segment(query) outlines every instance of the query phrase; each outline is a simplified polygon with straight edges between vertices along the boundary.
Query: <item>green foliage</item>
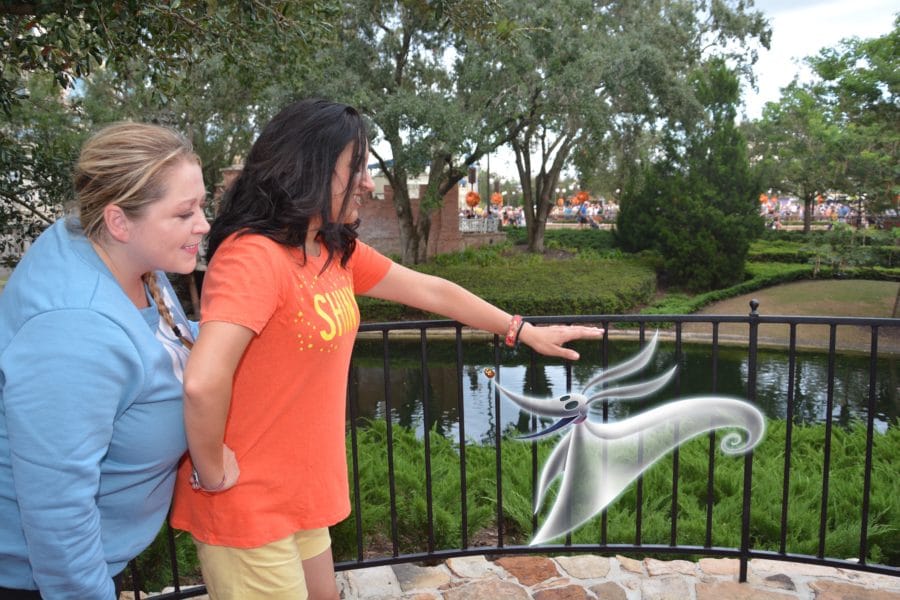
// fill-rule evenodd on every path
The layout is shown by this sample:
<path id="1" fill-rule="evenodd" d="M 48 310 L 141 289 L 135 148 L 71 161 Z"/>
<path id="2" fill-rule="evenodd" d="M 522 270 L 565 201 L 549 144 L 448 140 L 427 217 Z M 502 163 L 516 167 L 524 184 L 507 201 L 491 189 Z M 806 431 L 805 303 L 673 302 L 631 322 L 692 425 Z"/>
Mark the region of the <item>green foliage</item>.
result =
<path id="1" fill-rule="evenodd" d="M 862 196 L 870 214 L 897 207 L 900 124 L 900 112 L 897 95 L 896 74 L 900 68 L 900 18 L 892 31 L 878 38 L 845 40 L 833 48 L 823 48 L 818 55 L 805 59 L 815 75 L 809 83 L 793 82 L 784 88 L 778 102 L 766 104 L 761 119 L 749 127 L 758 159 L 763 166 L 766 187 L 792 193 L 804 199 L 807 230 L 815 195 L 830 189 Z"/>
<path id="2" fill-rule="evenodd" d="M 706 121 L 683 132 L 673 131 L 667 135 L 665 156 L 645 167 L 641 176 L 625 188 L 617 221 L 617 241 L 628 251 L 655 250 L 663 259 L 663 279 L 676 286 L 695 292 L 726 287 L 740 281 L 750 241 L 763 230 L 756 199 L 759 186 L 749 164 L 745 140 L 734 124 L 735 108 L 739 96 L 736 77 L 723 63 L 712 61 L 694 75 L 698 96 L 708 113 Z"/>
<path id="3" fill-rule="evenodd" d="M 786 233 L 790 235 L 767 236 L 752 243 L 748 256 L 750 260 L 758 262 L 782 262 L 820 264 L 844 268 L 851 266 L 871 267 L 876 266 L 891 268 L 900 265 L 900 247 L 895 245 L 891 232 L 876 230 L 857 230 L 842 224 L 837 224 L 834 229 L 827 231 L 815 231 L 808 234 L 797 231 L 771 233 Z"/>
<path id="4" fill-rule="evenodd" d="M 838 223 L 824 235 L 815 238 L 809 251 L 811 255 L 809 262 L 814 265 L 816 274 L 824 265 L 839 275 L 843 275 L 849 267 L 890 266 L 895 263 L 895 247 L 890 247 L 877 253 L 873 251 L 873 247 L 866 244 L 867 236 L 843 223 Z M 886 259 L 888 265 L 879 265 L 879 259 Z"/>
<path id="5" fill-rule="evenodd" d="M 158 591 L 172 584 L 172 562 L 170 557 L 168 539 L 169 525 L 164 524 L 151 545 L 140 554 L 136 561 L 139 572 L 143 578 L 139 585 L 142 590 Z M 181 585 L 196 584 L 202 582 L 195 544 L 187 532 L 174 530 L 176 561 L 181 579 Z M 125 576 L 124 589 L 129 590 L 134 588 L 133 583 L 130 579 L 132 570 L 127 567 L 123 574 Z"/>
<path id="6" fill-rule="evenodd" d="M 102 2 L 75 0 L 8 3 L 0 5 L 0 45 L 4 50 L 0 65 L 0 228 L 0 257 L 16 263 L 22 247 L 58 216 L 71 194 L 71 169 L 81 143 L 91 131 L 108 122 L 125 119 L 154 122 L 172 126 L 189 136 L 202 160 L 205 179 L 210 189 L 219 181 L 219 171 L 245 153 L 257 127 L 268 119 L 272 110 L 303 87 L 297 84 L 308 63 L 304 56 L 331 39 L 336 8 L 333 0 L 311 3 L 211 3 L 199 0 Z"/>
<path id="7" fill-rule="evenodd" d="M 886 208 L 897 208 L 897 195 L 900 190 L 900 179 L 897 166 L 900 162 L 900 100 L 898 96 L 897 75 L 900 69 L 900 16 L 896 16 L 893 29 L 881 37 L 862 40 L 858 39 L 845 40 L 835 47 L 822 49 L 818 55 L 806 60 L 817 77 L 808 86 L 829 118 L 840 130 L 840 166 L 838 188 L 854 194 L 863 195 L 870 211 L 877 212 Z"/>
<path id="8" fill-rule="evenodd" d="M 5 121 L 0 126 L 0 262 L 10 267 L 17 262 L 26 241 L 30 241 L 62 214 L 64 207 L 72 197 L 71 182 L 71 169 L 81 144 L 87 135 L 86 128 L 60 97 L 58 86 L 49 75 L 41 74 L 29 79 L 27 96 L 10 107 Z"/>
<path id="9" fill-rule="evenodd" d="M 791 281 L 813 277 L 813 267 L 806 265 L 771 263 L 747 263 L 747 279 L 733 286 L 696 295 L 689 295 L 674 293 L 667 294 L 662 300 L 641 310 L 641 314 L 690 314 L 712 303 L 752 292 L 756 290 Z"/>
<path id="10" fill-rule="evenodd" d="M 442 277 L 458 284 L 491 303 L 524 315 L 549 315 L 610 314 L 626 312 L 648 301 L 655 291 L 656 279 L 654 272 L 643 260 L 629 257 L 613 259 L 600 257 L 592 252 L 579 253 L 575 258 L 553 259 L 534 254 L 502 251 L 491 247 L 438 257 L 433 263 L 413 267 L 418 271 Z M 389 321 L 427 317 L 420 312 L 406 306 L 361 296 L 358 301 L 363 319 L 370 322 Z"/>
<path id="11" fill-rule="evenodd" d="M 856 424 L 849 429 L 833 428 L 826 547 L 826 556 L 850 557 L 858 555 L 859 523 L 864 464 L 865 430 Z M 791 484 L 788 499 L 787 551 L 816 555 L 821 494 L 823 425 L 794 426 L 792 439 Z M 786 425 L 783 421 L 770 421 L 764 441 L 754 450 L 751 529 L 754 548 L 777 550 L 780 538 L 780 516 Z M 900 562 L 900 503 L 893 492 L 893 458 L 900 449 L 900 430 L 892 428 L 874 438 L 872 489 L 869 529 L 870 559 L 896 565 Z M 395 470 L 401 553 L 424 550 L 427 522 L 424 518 L 424 447 L 409 431 L 394 428 Z M 384 423 L 374 423 L 359 432 L 359 446 L 363 531 L 365 544 L 390 539 L 390 520 Z M 705 436 L 682 446 L 679 452 L 679 479 L 678 544 L 704 545 L 709 442 Z M 505 528 L 510 543 L 526 543 L 532 532 L 532 444 L 508 440 L 502 446 L 503 491 Z M 458 548 L 461 540 L 459 502 L 459 455 L 448 442 L 431 435 L 436 548 Z M 739 546 L 743 481 L 743 460 L 716 452 L 713 480 L 713 545 L 735 547 Z M 496 528 L 496 493 L 494 447 L 471 444 L 466 447 L 467 492 L 469 539 L 479 530 Z M 669 543 L 672 475 L 672 459 L 663 459 L 643 476 L 644 517 L 641 534 L 645 543 Z M 608 508 L 609 543 L 630 543 L 634 540 L 636 493 L 633 485 Z M 355 520 L 353 516 L 332 530 L 337 560 L 355 559 Z M 596 543 L 599 539 L 599 516 L 573 533 L 574 543 Z M 538 443 L 538 463 L 545 461 L 553 442 Z M 538 518 L 539 523 L 548 506 L 542 506 Z"/>
<path id="12" fill-rule="evenodd" d="M 613 231 L 600 229 L 549 229 L 545 231 L 544 238 L 545 247 L 549 249 L 565 249 L 580 252 L 590 250 L 598 254 L 607 256 L 616 254 L 616 239 Z M 522 246 L 527 244 L 528 234 L 524 228 L 507 228 L 506 232 L 508 241 L 515 245 Z"/>
<path id="13" fill-rule="evenodd" d="M 334 3 L 325 1 L 310 3 L 208 2 L 197 0 L 162 1 L 122 0 L 115 2 L 98 2 L 91 0 L 4 3 L 0 10 L 0 44 L 4 49 L 0 82 L 0 107 L 5 111 L 24 97 L 22 82 L 32 73 L 49 73 L 63 88 L 72 88 L 78 79 L 87 77 L 102 65 L 124 73 L 137 62 L 145 66 L 146 74 L 161 100 L 177 92 L 178 81 L 169 76 L 169 71 L 201 63 L 212 55 L 227 55 L 231 61 L 253 69 L 258 37 L 263 37 L 273 50 L 283 53 L 296 46 L 313 45 L 331 33 L 329 22 L 337 13 Z"/>
<path id="14" fill-rule="evenodd" d="M 865 429 L 856 421 L 848 429 L 832 428 L 829 494 L 825 554 L 842 558 L 859 555 L 860 512 L 866 438 Z M 791 553 L 816 555 L 822 494 L 824 424 L 793 426 L 786 548 Z M 362 536 L 365 552 L 390 553 L 391 517 L 386 425 L 381 419 L 357 430 Z M 900 452 L 900 428 L 892 427 L 874 437 L 869 520 L 869 562 L 900 566 L 900 501 L 895 492 L 895 458 Z M 392 432 L 399 553 L 426 551 L 428 536 L 424 444 L 410 429 L 394 426 Z M 754 451 L 751 508 L 751 544 L 755 549 L 779 549 L 786 422 L 769 420 L 765 437 Z M 462 547 L 459 447 L 433 432 L 430 441 L 435 550 Z M 506 438 L 502 444 L 502 487 L 507 544 L 526 544 L 534 530 L 532 524 L 532 444 Z M 678 508 L 678 544 L 704 545 L 709 443 L 705 435 L 682 446 L 679 451 Z M 468 545 L 479 532 L 496 529 L 496 468 L 494 447 L 469 442 L 466 446 Z M 713 546 L 739 547 L 743 482 L 743 458 L 725 456 L 716 450 L 713 480 Z M 669 542 L 672 480 L 672 458 L 664 458 L 643 475 L 643 543 L 665 544 Z M 609 543 L 634 542 L 636 492 L 633 484 L 607 509 Z M 137 559 L 148 590 L 158 590 L 172 581 L 164 526 L 155 542 Z M 356 501 L 351 497 L 352 515 L 330 529 L 336 561 L 356 559 Z M 176 531 L 176 555 L 183 584 L 198 583 L 200 575 L 194 546 L 188 534 Z M 600 516 L 573 531 L 573 543 L 598 543 Z M 536 444 L 538 465 L 545 463 L 553 440 Z M 553 489 L 537 516 L 539 525 L 556 493 Z M 352 465 L 352 444 L 347 436 L 348 465 Z"/>

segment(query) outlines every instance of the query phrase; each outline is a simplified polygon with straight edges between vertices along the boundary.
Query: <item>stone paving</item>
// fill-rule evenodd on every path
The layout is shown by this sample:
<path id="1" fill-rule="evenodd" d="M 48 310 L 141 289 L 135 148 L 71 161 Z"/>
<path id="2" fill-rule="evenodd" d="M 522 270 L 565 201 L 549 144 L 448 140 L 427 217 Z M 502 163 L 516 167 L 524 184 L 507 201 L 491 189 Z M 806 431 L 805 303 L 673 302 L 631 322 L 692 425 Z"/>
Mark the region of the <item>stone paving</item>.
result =
<path id="1" fill-rule="evenodd" d="M 620 556 L 612 558 L 589 555 L 568 557 L 507 556 L 489 560 L 483 556 L 452 558 L 437 566 L 424 567 L 413 564 L 365 568 L 338 573 L 338 583 L 343 600 L 743 600 L 900 600 L 900 578 L 829 567 L 755 559 L 750 561 L 747 583 L 738 583 L 738 559 L 702 559 L 696 563 L 683 560 L 664 561 L 648 558 L 642 561 Z"/>

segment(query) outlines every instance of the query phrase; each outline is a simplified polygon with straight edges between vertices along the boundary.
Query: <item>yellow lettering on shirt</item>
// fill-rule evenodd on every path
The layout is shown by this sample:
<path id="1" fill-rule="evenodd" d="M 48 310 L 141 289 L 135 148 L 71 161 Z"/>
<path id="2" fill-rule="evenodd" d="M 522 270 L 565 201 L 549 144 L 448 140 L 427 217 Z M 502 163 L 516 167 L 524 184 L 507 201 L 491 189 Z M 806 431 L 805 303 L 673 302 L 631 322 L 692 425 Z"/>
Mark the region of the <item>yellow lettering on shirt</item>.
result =
<path id="1" fill-rule="evenodd" d="M 337 335 L 343 335 L 346 323 L 342 304 L 339 301 L 335 296 L 335 292 L 330 292 L 326 294 L 326 298 L 336 321 L 338 329 Z"/>
<path id="2" fill-rule="evenodd" d="M 323 304 L 328 304 L 328 300 L 323 295 L 317 294 L 314 297 L 315 312 L 328 324 L 328 328 L 320 332 L 321 337 L 326 341 L 329 341 L 335 337 L 336 333 L 336 326 L 330 315 L 324 310 Z"/>
<path id="3" fill-rule="evenodd" d="M 355 299 L 349 287 L 345 287 L 336 291 L 336 294 L 340 300 L 344 307 L 343 311 L 346 318 L 346 329 L 350 331 L 354 330 L 358 325 L 357 311 L 355 305 Z"/>
<path id="4" fill-rule="evenodd" d="M 359 320 L 355 306 L 355 298 L 349 286 L 323 294 L 315 294 L 314 299 L 315 312 L 328 324 L 319 333 L 323 340 L 330 341 L 336 337 L 354 330 L 358 325 Z"/>

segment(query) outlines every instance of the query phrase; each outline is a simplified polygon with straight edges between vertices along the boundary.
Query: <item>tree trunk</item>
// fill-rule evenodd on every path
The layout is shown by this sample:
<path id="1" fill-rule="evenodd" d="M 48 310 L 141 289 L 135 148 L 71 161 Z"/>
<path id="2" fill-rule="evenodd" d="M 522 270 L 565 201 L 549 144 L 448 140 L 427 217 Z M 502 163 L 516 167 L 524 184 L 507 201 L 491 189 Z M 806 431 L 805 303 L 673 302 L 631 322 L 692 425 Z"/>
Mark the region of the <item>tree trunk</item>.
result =
<path id="1" fill-rule="evenodd" d="M 398 221 L 400 235 L 401 257 L 402 264 L 410 265 L 415 264 L 419 253 L 419 233 L 413 218 L 405 172 L 395 171 L 390 181 L 393 188 L 393 202 Z"/>
<path id="2" fill-rule="evenodd" d="M 416 258 L 416 264 L 425 263 L 428 259 L 428 243 L 430 235 L 431 225 L 431 211 L 427 210 L 423 201 L 420 205 L 419 215 L 416 224 L 418 243 Z"/>
<path id="3" fill-rule="evenodd" d="M 804 233 L 809 233 L 811 229 L 811 224 L 813 207 L 814 203 L 814 196 L 807 194 L 804 198 L 804 224 L 803 229 Z"/>

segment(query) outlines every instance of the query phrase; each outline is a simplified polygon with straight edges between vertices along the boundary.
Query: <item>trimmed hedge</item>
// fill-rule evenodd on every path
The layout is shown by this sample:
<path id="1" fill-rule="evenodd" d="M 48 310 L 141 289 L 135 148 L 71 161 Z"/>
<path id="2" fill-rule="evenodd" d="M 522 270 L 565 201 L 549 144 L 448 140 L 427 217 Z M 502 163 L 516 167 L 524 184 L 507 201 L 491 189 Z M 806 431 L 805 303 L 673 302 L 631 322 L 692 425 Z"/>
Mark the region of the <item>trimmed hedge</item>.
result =
<path id="1" fill-rule="evenodd" d="M 833 267 L 828 260 L 821 260 L 818 271 L 814 268 L 815 246 L 825 249 L 838 231 L 815 231 L 806 236 L 801 232 L 789 231 L 767 232 L 765 240 L 757 240 L 751 247 L 745 280 L 733 286 L 696 295 L 669 293 L 660 301 L 643 308 L 654 297 L 659 259 L 650 253 L 631 255 L 614 248 L 612 232 L 604 230 L 559 229 L 546 231 L 545 244 L 548 249 L 562 249 L 573 254 L 570 258 L 557 259 L 525 253 L 511 244 L 525 241 L 525 229 L 507 229 L 509 243 L 437 256 L 431 263 L 412 268 L 454 281 L 481 297 L 507 310 L 532 315 L 619 314 L 638 311 L 643 314 L 690 314 L 712 303 L 782 283 L 806 279 L 840 277 L 900 282 L 900 250 L 891 236 L 881 232 L 862 232 L 866 245 L 862 247 L 877 259 L 864 266 Z M 436 317 L 399 304 L 360 297 L 359 303 L 363 321 L 382 322 Z"/>
<path id="2" fill-rule="evenodd" d="M 545 248 L 564 248 L 576 250 L 591 250 L 601 253 L 616 251 L 614 235 L 611 230 L 581 229 L 569 228 L 565 229 L 551 229 L 545 230 L 544 239 Z M 523 228 L 506 228 L 507 240 L 514 245 L 527 245 L 527 231 Z"/>
<path id="3" fill-rule="evenodd" d="M 792 262 L 799 263 L 811 261 L 839 263 L 843 265 L 892 267 L 900 266 L 900 230 L 857 229 L 843 223 L 837 223 L 831 229 L 808 232 L 779 230 L 781 231 L 766 230 L 760 239 L 751 245 L 749 259 L 756 261 Z"/>
<path id="4" fill-rule="evenodd" d="M 653 268 L 640 258 L 628 257 L 611 259 L 602 257 L 593 252 L 581 252 L 569 258 L 555 259 L 537 255 L 491 249 L 457 253 L 442 257 L 432 263 L 415 266 L 415 270 L 445 278 L 458 284 L 491 303 L 510 311 L 526 315 L 616 314 L 632 311 L 651 300 L 656 290 L 656 276 Z M 358 297 L 362 319 L 367 322 L 380 322 L 439 317 L 403 305 L 370 298 Z"/>

